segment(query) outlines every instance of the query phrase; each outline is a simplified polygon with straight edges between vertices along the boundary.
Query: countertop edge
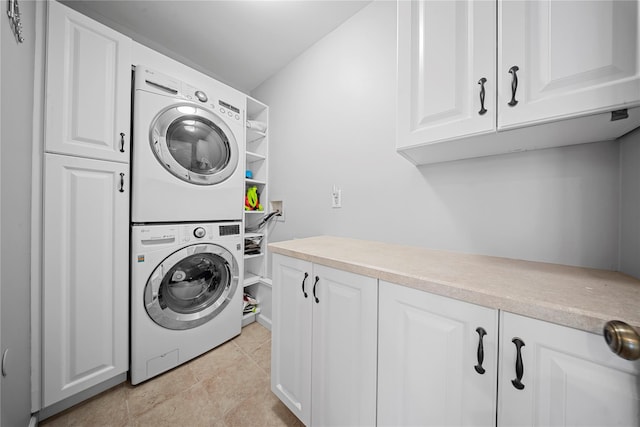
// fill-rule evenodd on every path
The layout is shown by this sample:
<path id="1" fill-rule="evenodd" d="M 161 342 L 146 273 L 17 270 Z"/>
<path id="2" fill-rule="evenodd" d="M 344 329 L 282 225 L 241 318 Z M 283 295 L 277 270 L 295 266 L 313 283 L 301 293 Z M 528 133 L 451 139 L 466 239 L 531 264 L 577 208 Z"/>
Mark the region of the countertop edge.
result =
<path id="1" fill-rule="evenodd" d="M 271 252 L 378 279 L 443 296 L 448 297 L 486 307 L 505 311 L 601 335 L 606 322 L 613 319 L 606 312 L 596 312 L 582 308 L 572 307 L 562 304 L 557 304 L 532 298 L 519 298 L 507 295 L 501 295 L 476 289 L 471 289 L 453 281 L 444 281 L 428 277 L 420 276 L 406 272 L 358 262 L 341 260 L 337 258 L 314 252 L 288 248 L 284 246 L 288 242 L 276 242 L 268 245 Z M 640 322 L 629 322 L 629 319 L 619 319 L 627 322 L 637 330 L 640 330 Z"/>

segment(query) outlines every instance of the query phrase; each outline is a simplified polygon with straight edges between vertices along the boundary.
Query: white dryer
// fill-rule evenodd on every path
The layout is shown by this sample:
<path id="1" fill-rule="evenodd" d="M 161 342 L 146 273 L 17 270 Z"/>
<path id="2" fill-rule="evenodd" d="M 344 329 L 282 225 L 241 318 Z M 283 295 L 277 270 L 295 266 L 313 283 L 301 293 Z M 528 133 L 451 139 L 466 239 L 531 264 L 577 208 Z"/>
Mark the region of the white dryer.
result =
<path id="1" fill-rule="evenodd" d="M 137 384 L 179 365 L 223 343 L 241 333 L 242 311 L 242 247 L 241 222 L 138 225 L 132 226 L 131 295 L 131 355 L 130 378 L 132 384 Z"/>
<path id="2" fill-rule="evenodd" d="M 135 223 L 235 220 L 241 219 L 244 205 L 244 154 L 245 142 L 244 113 L 245 95 L 213 79 L 208 87 L 196 87 L 138 64 L 135 71 L 134 82 L 132 176 L 131 220 Z"/>

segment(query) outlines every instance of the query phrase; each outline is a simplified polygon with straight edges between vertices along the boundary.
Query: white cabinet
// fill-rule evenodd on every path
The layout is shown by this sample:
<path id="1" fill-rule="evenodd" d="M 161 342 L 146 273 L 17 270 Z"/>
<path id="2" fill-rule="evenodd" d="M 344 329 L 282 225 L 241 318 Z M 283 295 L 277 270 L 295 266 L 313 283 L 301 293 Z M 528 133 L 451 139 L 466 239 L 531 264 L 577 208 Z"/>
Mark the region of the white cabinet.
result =
<path id="1" fill-rule="evenodd" d="M 61 401 L 123 374 L 128 370 L 129 250 L 129 148 L 131 72 L 129 39 L 55 1 L 48 3 L 46 90 L 45 109 L 43 208 L 42 325 L 42 408 L 61 402 L 56 408 L 62 409 L 75 401 Z"/>
<path id="2" fill-rule="evenodd" d="M 273 310 L 271 383 L 273 391 L 305 425 L 376 425 L 377 281 L 377 280 L 277 254 L 273 258 Z"/>
<path id="3" fill-rule="evenodd" d="M 311 409 L 312 323 L 312 308 L 309 296 L 312 283 L 312 263 L 305 261 L 273 254 L 273 293 L 271 384 L 272 390 L 287 407 L 306 425 L 310 425 Z"/>
<path id="4" fill-rule="evenodd" d="M 498 385 L 498 426 L 532 425 L 547 426 L 553 425 L 588 426 L 630 426 L 639 424 L 640 393 L 638 389 L 640 378 L 640 362 L 627 361 L 610 352 L 601 336 L 509 313 L 501 312 L 500 381 Z M 519 382 L 517 371 L 522 371 Z M 520 345 L 520 358 L 517 350 Z"/>
<path id="5" fill-rule="evenodd" d="M 498 331 L 498 311 L 402 286 L 380 281 L 379 288 L 378 398 L 378 426 L 495 426 Z"/>
<path id="6" fill-rule="evenodd" d="M 408 288 L 380 281 L 379 296 L 378 389 L 378 425 L 393 426 L 503 426 L 596 425 L 621 426 L 637 425 L 639 421 L 640 395 L 637 384 L 640 379 L 640 362 L 628 362 L 610 352 L 602 336 L 505 312 L 500 312 L 500 333 L 498 337 L 498 311 Z M 476 369 L 479 358 L 480 335 L 482 335 L 482 375 Z"/>
<path id="7" fill-rule="evenodd" d="M 608 1 L 594 0 L 568 1 L 546 0 L 542 1 L 498 1 L 499 30 L 498 35 L 498 77 L 500 81 L 498 95 L 498 127 L 503 128 L 598 112 L 637 104 L 640 100 L 639 13 L 637 1 Z M 510 71 L 513 67 L 517 67 L 516 81 Z M 513 102 L 513 89 L 517 80 L 517 88 Z"/>
<path id="8" fill-rule="evenodd" d="M 244 276 L 244 290 L 258 301 L 258 307 L 252 312 L 246 312 L 243 316 L 243 326 L 254 321 L 259 316 L 263 317 L 267 326 L 271 321 L 270 305 L 271 293 L 271 286 L 266 255 L 270 222 L 265 220 L 270 208 L 268 200 L 268 147 L 269 143 L 268 132 L 269 109 L 266 105 L 250 97 L 247 97 L 246 113 L 247 117 L 245 161 L 246 169 L 245 192 L 251 187 L 255 187 L 261 208 L 247 209 L 245 199 L 244 224 L 245 235 Z"/>
<path id="9" fill-rule="evenodd" d="M 495 131 L 496 125 L 495 95 L 497 86 L 495 78 L 496 56 L 496 23 L 495 2 L 466 0 L 462 1 L 398 1 L 398 117 L 397 136 L 399 146 L 409 146 L 474 134 Z"/>
<path id="10" fill-rule="evenodd" d="M 49 5 L 45 109 L 45 151 L 128 163 L 130 155 L 131 53 L 131 40 L 117 32 L 55 1 L 50 1 Z"/>
<path id="11" fill-rule="evenodd" d="M 43 306 L 42 321 L 43 351 L 43 405 L 48 406 L 128 370 L 128 208 L 129 202 L 128 165 L 118 163 L 51 154 L 45 154 L 44 218 L 44 255 L 42 296 Z"/>
<path id="12" fill-rule="evenodd" d="M 640 39 L 638 2 L 621 0 L 543 1 L 398 1 L 398 77 L 397 150 L 417 165 L 519 151 L 615 139 L 640 125 Z M 484 97 L 480 93 L 484 81 Z M 626 110 L 614 115 L 614 110 Z"/>

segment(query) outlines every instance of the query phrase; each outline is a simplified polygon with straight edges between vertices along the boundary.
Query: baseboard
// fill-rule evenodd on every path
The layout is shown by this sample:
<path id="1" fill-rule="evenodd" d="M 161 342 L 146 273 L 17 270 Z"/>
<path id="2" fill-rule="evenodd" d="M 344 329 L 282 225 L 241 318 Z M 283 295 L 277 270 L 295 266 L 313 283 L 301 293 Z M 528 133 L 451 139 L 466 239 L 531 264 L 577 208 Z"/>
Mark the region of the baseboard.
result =
<path id="1" fill-rule="evenodd" d="M 90 388 L 54 404 L 42 409 L 36 414 L 39 420 L 41 421 L 65 410 L 69 408 L 101 393 L 126 381 L 127 379 L 127 371 L 115 377 L 94 386 Z"/>
<path id="2" fill-rule="evenodd" d="M 270 331 L 272 330 L 272 323 L 271 319 L 264 316 L 260 314 L 259 313 L 256 317 L 256 321 L 260 324 L 266 328 Z"/>

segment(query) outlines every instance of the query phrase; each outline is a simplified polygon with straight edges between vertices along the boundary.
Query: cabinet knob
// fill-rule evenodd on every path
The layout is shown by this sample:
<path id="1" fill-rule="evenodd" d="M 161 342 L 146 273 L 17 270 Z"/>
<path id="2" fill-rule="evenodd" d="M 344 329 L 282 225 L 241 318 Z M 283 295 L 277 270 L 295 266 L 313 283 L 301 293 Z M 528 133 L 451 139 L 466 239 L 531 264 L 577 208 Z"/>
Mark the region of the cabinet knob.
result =
<path id="1" fill-rule="evenodd" d="M 612 352 L 627 360 L 636 360 L 640 358 L 640 336 L 634 328 L 622 321 L 614 320 L 606 323 L 604 327 L 603 334 L 606 342 Z"/>

